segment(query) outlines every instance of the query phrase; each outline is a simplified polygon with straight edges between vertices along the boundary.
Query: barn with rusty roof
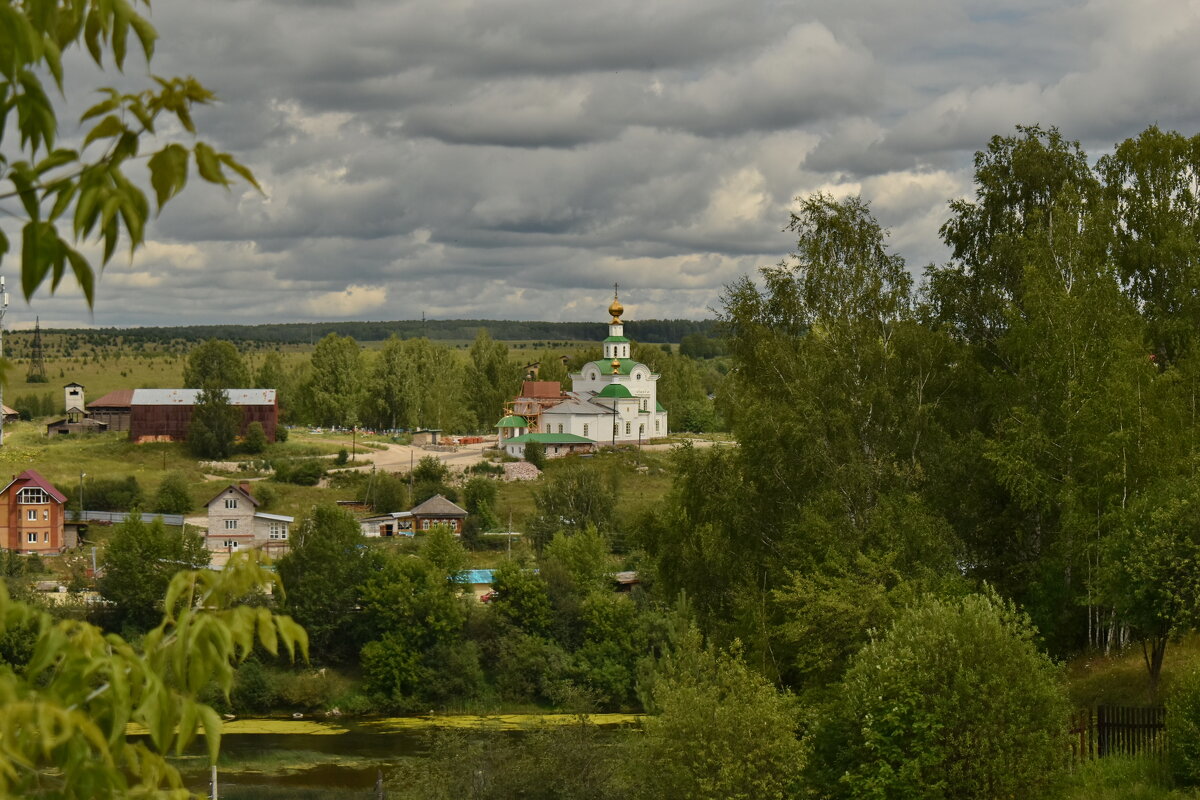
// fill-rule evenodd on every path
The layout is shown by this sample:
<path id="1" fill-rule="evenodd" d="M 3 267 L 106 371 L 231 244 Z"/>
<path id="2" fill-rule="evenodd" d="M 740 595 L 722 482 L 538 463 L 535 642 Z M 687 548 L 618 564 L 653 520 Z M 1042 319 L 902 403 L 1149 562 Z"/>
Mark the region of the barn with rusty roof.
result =
<path id="1" fill-rule="evenodd" d="M 130 402 L 130 439 L 139 442 L 186 440 L 194 408 L 200 393 L 199 389 L 138 389 L 133 392 Z M 225 394 L 230 404 L 241 411 L 239 435 L 245 435 L 250 424 L 257 421 L 261 424 L 268 440 L 274 442 L 278 419 L 277 392 L 273 389 L 224 389 Z"/>

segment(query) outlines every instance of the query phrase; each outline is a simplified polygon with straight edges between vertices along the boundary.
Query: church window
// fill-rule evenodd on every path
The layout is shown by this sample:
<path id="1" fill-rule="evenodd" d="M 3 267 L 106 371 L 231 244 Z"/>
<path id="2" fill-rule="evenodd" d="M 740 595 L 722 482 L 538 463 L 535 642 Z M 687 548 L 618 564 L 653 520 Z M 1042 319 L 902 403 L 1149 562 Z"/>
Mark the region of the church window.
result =
<path id="1" fill-rule="evenodd" d="M 586 438 L 589 434 L 589 426 L 588 424 L 584 424 L 582 429 L 583 431 L 582 435 Z"/>
<path id="2" fill-rule="evenodd" d="M 630 435 L 631 431 L 631 423 L 627 422 L 625 424 L 625 433 L 626 435 Z"/>
<path id="3" fill-rule="evenodd" d="M 655 429 L 657 433 L 660 429 L 660 421 L 656 419 L 655 424 Z"/>
<path id="4" fill-rule="evenodd" d="M 640 437 L 644 436 L 645 432 L 645 425 L 640 423 L 639 428 L 639 437 Z"/>
<path id="5" fill-rule="evenodd" d="M 557 427 L 557 431 L 560 435 L 561 434 L 563 433 L 563 424 L 559 423 Z"/>
<path id="6" fill-rule="evenodd" d="M 619 427 L 618 423 L 614 422 L 613 425 L 613 435 L 615 436 L 618 432 L 619 431 Z"/>

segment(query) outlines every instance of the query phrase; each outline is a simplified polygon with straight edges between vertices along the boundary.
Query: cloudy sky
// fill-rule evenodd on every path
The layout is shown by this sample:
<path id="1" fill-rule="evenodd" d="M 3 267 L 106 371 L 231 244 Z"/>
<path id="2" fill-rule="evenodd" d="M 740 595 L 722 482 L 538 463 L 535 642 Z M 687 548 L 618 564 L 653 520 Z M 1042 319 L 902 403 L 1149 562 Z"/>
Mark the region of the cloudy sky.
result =
<path id="1" fill-rule="evenodd" d="M 1194 0 L 908 0 L 590 0 L 157 0 L 150 16 L 162 36 L 152 69 L 157 75 L 194 74 L 222 100 L 195 115 L 203 137 L 253 168 L 266 193 L 193 185 L 166 209 L 133 262 L 120 256 L 105 270 L 93 314 L 70 288 L 11 307 L 7 324 L 98 325 L 432 318 L 599 319 L 617 280 L 630 317 L 708 317 L 724 284 L 784 255 L 792 243 L 783 229 L 795 196 L 821 190 L 867 198 L 913 270 L 945 256 L 936 236 L 949 199 L 969 192 L 972 153 L 1021 122 L 1057 126 L 1094 156 L 1152 123 L 1191 134 L 1200 131 L 1200 4 Z M 96 72 L 77 60 L 67 96 L 74 109 L 94 100 Z M 145 81 L 146 69 L 135 59 L 127 69 L 129 81 Z"/>

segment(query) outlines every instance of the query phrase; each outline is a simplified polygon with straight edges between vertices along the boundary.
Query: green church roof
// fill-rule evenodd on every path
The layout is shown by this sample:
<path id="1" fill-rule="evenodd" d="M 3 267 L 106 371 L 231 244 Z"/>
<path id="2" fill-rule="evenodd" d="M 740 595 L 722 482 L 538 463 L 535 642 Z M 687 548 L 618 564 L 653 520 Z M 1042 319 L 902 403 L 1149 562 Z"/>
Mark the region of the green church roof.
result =
<path id="1" fill-rule="evenodd" d="M 566 433 L 528 433 L 504 441 L 505 444 L 526 444 L 530 442 L 537 442 L 543 444 L 594 444 L 593 440 L 582 436 Z"/>
<path id="2" fill-rule="evenodd" d="M 517 415 L 508 415 L 501 419 L 494 427 L 501 428 L 519 428 L 528 427 L 528 422 L 524 417 Z"/>
<path id="3" fill-rule="evenodd" d="M 662 404 L 656 401 L 656 411 L 659 412 L 664 412 L 665 414 L 666 410 Z"/>
<path id="4" fill-rule="evenodd" d="M 625 375 L 629 375 L 635 366 L 639 363 L 633 359 L 625 358 L 627 359 L 616 359 L 619 363 L 618 374 Z M 589 366 L 595 366 L 602 376 L 613 374 L 612 361 L 599 360 L 590 362 Z"/>
<path id="5" fill-rule="evenodd" d="M 633 399 L 634 397 L 627 387 L 621 384 L 608 384 L 595 396 L 604 398 Z"/>
<path id="6" fill-rule="evenodd" d="M 629 339 L 623 336 L 608 336 L 604 341 L 604 343 L 628 343 L 631 341 Z"/>

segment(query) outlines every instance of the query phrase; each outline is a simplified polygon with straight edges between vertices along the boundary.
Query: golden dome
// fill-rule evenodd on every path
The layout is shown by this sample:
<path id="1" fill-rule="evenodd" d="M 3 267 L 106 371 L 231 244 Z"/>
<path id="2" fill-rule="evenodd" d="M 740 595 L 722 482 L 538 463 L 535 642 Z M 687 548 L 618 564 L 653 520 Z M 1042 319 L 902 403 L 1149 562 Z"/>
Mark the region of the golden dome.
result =
<path id="1" fill-rule="evenodd" d="M 620 369 L 621 363 L 620 359 L 614 358 L 611 362 L 612 370 L 612 374 L 620 374 Z"/>
<path id="2" fill-rule="evenodd" d="M 623 314 L 624 309 L 618 299 L 614 295 L 614 300 L 610 305 L 607 312 L 611 315 L 612 319 L 610 324 L 621 324 L 620 316 Z"/>

